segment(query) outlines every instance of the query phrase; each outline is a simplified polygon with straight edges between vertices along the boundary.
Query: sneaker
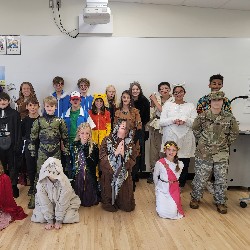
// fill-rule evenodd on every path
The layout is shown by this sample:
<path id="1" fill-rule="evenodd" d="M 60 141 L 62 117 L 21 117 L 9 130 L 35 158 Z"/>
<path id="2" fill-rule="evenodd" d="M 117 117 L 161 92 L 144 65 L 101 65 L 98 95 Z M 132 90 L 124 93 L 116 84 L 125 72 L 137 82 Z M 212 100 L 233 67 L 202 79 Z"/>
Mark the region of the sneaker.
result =
<path id="1" fill-rule="evenodd" d="M 19 190 L 17 186 L 18 185 L 13 185 L 12 188 L 13 192 L 13 196 L 14 198 L 18 198 L 19 196 Z"/>
<path id="2" fill-rule="evenodd" d="M 154 183 L 153 178 L 153 174 L 151 172 L 149 176 L 147 179 L 147 183 L 152 184 Z"/>
<path id="3" fill-rule="evenodd" d="M 194 199 L 193 198 L 190 202 L 190 208 L 194 209 L 198 209 L 199 207 L 199 201 L 198 201 Z"/>
<path id="4" fill-rule="evenodd" d="M 206 188 L 210 194 L 214 195 L 214 187 L 212 182 L 208 181 L 206 187 Z"/>
<path id="5" fill-rule="evenodd" d="M 31 196 L 34 192 L 34 187 L 32 186 L 31 185 L 28 191 L 28 196 Z"/>
<path id="6" fill-rule="evenodd" d="M 35 196 L 36 195 L 32 194 L 30 200 L 28 204 L 28 208 L 30 209 L 34 209 L 35 207 Z"/>
<path id="7" fill-rule="evenodd" d="M 226 214 L 227 212 L 227 206 L 224 204 L 219 204 L 215 205 L 217 206 L 217 211 L 222 214 Z"/>

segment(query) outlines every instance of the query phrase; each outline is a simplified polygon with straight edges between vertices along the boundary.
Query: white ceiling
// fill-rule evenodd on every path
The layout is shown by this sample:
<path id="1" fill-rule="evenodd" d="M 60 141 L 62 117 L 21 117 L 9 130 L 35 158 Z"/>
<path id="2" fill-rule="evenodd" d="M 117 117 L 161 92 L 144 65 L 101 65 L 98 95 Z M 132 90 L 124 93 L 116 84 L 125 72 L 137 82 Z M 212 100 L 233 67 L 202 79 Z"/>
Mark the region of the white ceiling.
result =
<path id="1" fill-rule="evenodd" d="M 161 4 L 179 6 L 199 7 L 208 8 L 213 8 L 218 9 L 216 8 L 222 9 L 237 10 L 241 10 L 250 11 L 250 0 L 109 0 L 109 2 L 120 2 L 150 4 Z"/>

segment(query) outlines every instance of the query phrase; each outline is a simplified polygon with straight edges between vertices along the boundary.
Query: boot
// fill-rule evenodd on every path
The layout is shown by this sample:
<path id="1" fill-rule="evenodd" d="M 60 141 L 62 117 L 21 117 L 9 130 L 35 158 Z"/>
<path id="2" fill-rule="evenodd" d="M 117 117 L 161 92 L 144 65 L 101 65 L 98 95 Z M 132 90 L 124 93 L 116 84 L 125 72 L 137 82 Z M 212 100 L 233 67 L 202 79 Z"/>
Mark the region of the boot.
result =
<path id="1" fill-rule="evenodd" d="M 13 195 L 14 198 L 18 198 L 19 196 L 19 190 L 17 186 L 18 185 L 12 185 Z"/>
<path id="2" fill-rule="evenodd" d="M 35 196 L 36 195 L 32 194 L 30 200 L 28 204 L 28 208 L 30 209 L 34 209 L 35 207 Z"/>
<path id="3" fill-rule="evenodd" d="M 194 209 L 198 209 L 199 207 L 199 201 L 198 201 L 194 199 L 193 198 L 190 202 L 190 208 Z"/>
<path id="4" fill-rule="evenodd" d="M 153 179 L 153 175 L 151 171 L 147 180 L 147 183 L 152 184 L 154 183 Z"/>
<path id="5" fill-rule="evenodd" d="M 217 211 L 222 214 L 226 214 L 227 212 L 227 206 L 224 204 L 219 204 L 215 205 L 217 206 Z"/>

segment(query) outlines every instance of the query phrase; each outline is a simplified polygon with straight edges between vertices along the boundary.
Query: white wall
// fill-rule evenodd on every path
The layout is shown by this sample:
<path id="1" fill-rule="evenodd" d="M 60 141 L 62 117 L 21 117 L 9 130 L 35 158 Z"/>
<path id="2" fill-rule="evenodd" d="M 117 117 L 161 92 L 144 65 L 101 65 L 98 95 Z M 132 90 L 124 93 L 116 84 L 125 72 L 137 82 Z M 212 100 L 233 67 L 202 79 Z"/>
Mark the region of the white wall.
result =
<path id="1" fill-rule="evenodd" d="M 114 32 L 113 36 L 136 37 L 250 37 L 250 11 L 240 11 L 202 8 L 182 7 L 162 5 L 124 3 L 123 3 L 110 2 L 110 6 L 114 17 Z M 52 13 L 48 6 L 49 0 L 0 0 L 0 34 L 7 34 L 34 35 L 62 35 L 54 23 Z M 78 25 L 78 17 L 84 6 L 84 0 L 62 0 L 62 7 L 60 11 L 62 18 L 62 22 L 67 30 L 74 30 Z"/>

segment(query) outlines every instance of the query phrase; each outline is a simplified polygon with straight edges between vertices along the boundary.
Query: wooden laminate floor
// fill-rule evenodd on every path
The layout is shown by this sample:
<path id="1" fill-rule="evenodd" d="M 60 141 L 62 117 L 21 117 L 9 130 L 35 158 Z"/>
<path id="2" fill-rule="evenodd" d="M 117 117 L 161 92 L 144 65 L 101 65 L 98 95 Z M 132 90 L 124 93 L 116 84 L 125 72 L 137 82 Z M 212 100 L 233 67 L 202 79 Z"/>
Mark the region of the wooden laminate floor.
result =
<path id="1" fill-rule="evenodd" d="M 136 207 L 135 211 L 128 213 L 120 211 L 116 213 L 110 213 L 102 210 L 101 205 L 89 208 L 80 207 L 80 223 L 67 225 L 63 225 L 62 229 L 58 231 L 54 230 L 46 231 L 43 224 L 37 224 L 30 221 L 32 211 L 27 208 L 28 198 L 27 193 L 28 187 L 20 186 L 20 197 L 16 200 L 18 204 L 24 207 L 25 211 L 29 216 L 24 220 L 20 221 L 16 221 L 7 228 L 0 232 L 0 249 L 14 250 L 23 249 L 101 249 L 169 249 L 250 249 L 250 205 L 244 209 L 239 206 L 239 198 L 248 197 L 248 193 L 246 189 L 232 188 L 228 191 L 228 214 L 222 215 L 217 212 L 211 195 L 206 192 L 198 210 L 189 209 L 190 194 L 190 186 L 188 185 L 182 193 L 182 201 L 184 210 L 186 214 L 185 218 L 176 221 L 159 218 L 155 211 L 154 184 L 146 184 L 146 180 L 140 180 L 135 193 L 136 203 Z"/>

